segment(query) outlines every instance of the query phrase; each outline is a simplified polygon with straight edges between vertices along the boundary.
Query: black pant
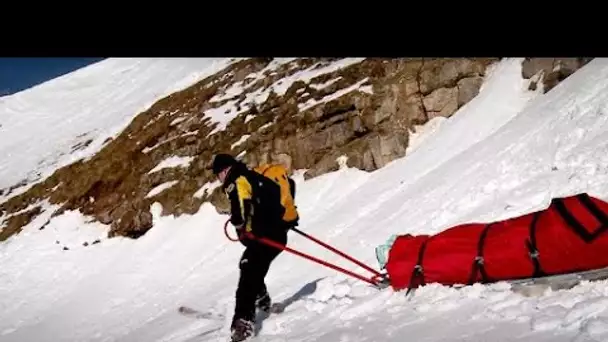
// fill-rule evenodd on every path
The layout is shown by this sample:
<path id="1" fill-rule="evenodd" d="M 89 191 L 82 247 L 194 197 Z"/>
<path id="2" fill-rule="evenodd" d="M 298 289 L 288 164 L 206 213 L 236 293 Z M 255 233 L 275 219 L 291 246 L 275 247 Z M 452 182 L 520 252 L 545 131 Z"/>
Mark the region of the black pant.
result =
<path id="1" fill-rule="evenodd" d="M 264 279 L 269 269 L 271 262 L 283 251 L 275 247 L 257 241 L 249 240 L 245 242 L 247 246 L 241 257 L 239 266 L 240 270 L 240 275 L 238 285 L 236 292 L 236 302 L 233 322 L 242 318 L 253 322 L 255 315 L 255 301 L 257 296 L 266 293 L 266 287 Z M 287 232 L 285 231 L 268 238 L 273 240 L 283 245 L 287 244 Z"/>

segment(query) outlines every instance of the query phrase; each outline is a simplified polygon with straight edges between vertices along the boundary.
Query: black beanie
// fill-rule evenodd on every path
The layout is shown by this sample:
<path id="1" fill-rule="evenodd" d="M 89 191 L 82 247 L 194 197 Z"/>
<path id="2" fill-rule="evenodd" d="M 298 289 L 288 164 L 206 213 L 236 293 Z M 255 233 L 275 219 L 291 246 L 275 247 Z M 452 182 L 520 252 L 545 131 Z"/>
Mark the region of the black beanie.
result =
<path id="1" fill-rule="evenodd" d="M 217 175 L 227 167 L 235 165 L 237 162 L 231 155 L 227 154 L 219 154 L 217 155 L 216 155 L 213 161 L 212 169 L 214 174 Z"/>

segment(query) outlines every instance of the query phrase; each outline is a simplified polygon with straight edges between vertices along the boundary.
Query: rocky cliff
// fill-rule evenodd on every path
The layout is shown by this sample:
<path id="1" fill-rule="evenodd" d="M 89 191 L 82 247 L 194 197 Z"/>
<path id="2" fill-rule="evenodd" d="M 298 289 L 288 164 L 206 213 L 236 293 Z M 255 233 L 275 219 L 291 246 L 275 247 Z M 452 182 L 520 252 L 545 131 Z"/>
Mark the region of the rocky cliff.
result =
<path id="1" fill-rule="evenodd" d="M 59 205 L 56 215 L 65 210 L 79 210 L 112 227 L 110 234 L 137 238 L 152 227 L 151 203 L 162 203 L 164 214 L 195 213 L 203 202 L 210 201 L 223 211 L 227 205 L 209 168 L 213 155 L 219 152 L 229 152 L 251 165 L 271 161 L 284 163 L 292 169 L 307 169 L 304 177 L 309 178 L 338 169 L 337 157 L 345 155 L 349 166 L 371 171 L 405 155 L 409 136 L 415 127 L 437 116 L 448 117 L 477 95 L 487 69 L 498 58 L 444 59 L 367 59 L 363 58 L 265 59 L 255 58 L 242 60 L 182 91 L 173 94 L 159 101 L 146 111 L 137 115 L 128 127 L 114 139 L 109 139 L 98 155 L 57 170 L 51 177 L 0 205 L 0 241 L 14 234 L 40 213 L 43 200 Z M 523 66 L 523 77 L 531 79 L 531 88 L 543 83 L 545 91 L 586 63 L 589 59 L 526 59 Z M 12 189 L 1 189 L 6 194 Z"/>

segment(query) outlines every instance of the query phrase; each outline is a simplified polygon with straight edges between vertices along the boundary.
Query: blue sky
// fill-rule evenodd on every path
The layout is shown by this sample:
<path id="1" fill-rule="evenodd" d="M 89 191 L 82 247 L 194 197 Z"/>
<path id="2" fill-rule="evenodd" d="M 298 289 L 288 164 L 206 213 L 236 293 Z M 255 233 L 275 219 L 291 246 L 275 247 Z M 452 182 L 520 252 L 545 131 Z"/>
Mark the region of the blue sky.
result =
<path id="1" fill-rule="evenodd" d="M 51 79 L 73 71 L 87 65 L 103 59 L 104 58 L 43 58 L 37 57 L 33 58 L 0 58 L 0 96 L 15 93 Z"/>

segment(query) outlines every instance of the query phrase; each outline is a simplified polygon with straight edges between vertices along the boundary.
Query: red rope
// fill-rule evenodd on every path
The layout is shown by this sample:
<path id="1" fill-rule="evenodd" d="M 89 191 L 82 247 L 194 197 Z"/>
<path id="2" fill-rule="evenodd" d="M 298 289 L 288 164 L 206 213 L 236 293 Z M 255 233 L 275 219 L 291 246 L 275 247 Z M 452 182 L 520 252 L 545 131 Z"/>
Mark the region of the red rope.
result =
<path id="1" fill-rule="evenodd" d="M 347 259 L 367 270 L 379 277 L 382 277 L 382 274 L 368 266 L 348 255 L 325 243 L 305 233 L 294 227 L 293 230 L 300 234 L 321 245 L 326 248 Z"/>
<path id="2" fill-rule="evenodd" d="M 373 278 L 367 278 L 365 277 L 350 271 L 317 258 L 287 247 L 267 238 L 252 236 L 254 235 L 250 233 L 246 233 L 248 237 L 262 242 L 266 244 L 292 253 L 318 263 L 325 266 L 341 272 L 376 286 L 378 284 L 371 279 Z"/>
<path id="3" fill-rule="evenodd" d="M 311 236 L 299 230 L 294 227 L 293 230 L 315 242 L 355 263 L 374 274 L 374 276 L 369 278 L 360 275 L 333 264 L 327 262 L 307 254 L 301 252 L 280 244 L 272 240 L 262 237 L 258 237 L 247 231 L 244 235 L 248 238 L 256 240 L 276 248 L 284 250 L 307 259 L 356 278 L 376 286 L 378 286 L 384 277 L 382 274 L 374 270 L 368 266 L 357 260 Z M 224 226 L 225 234 L 230 241 L 239 241 L 241 238 L 234 239 L 229 236 L 227 229 L 230 220 L 227 220 Z"/>
<path id="4" fill-rule="evenodd" d="M 227 238 L 231 241 L 235 242 L 240 240 L 240 239 L 237 234 L 237 238 L 235 239 L 231 238 L 228 233 L 228 224 L 230 221 L 231 220 L 227 220 L 224 226 L 224 231 Z"/>

